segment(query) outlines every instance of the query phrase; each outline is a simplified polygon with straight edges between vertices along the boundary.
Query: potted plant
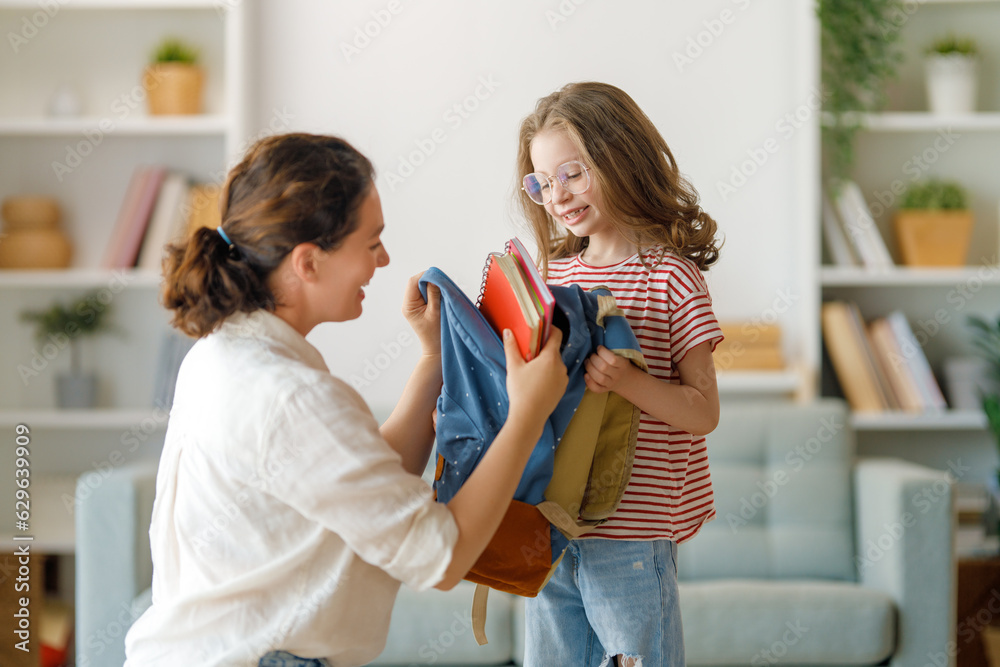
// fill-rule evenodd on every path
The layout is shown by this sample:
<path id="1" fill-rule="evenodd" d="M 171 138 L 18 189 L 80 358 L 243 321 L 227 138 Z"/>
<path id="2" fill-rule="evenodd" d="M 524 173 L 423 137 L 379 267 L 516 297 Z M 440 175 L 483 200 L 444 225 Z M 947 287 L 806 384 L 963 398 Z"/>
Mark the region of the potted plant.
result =
<path id="1" fill-rule="evenodd" d="M 897 66 L 902 59 L 898 44 L 900 30 L 896 23 L 901 8 L 899 0 L 817 0 L 816 9 L 821 31 L 821 73 L 824 116 L 822 129 L 827 176 L 837 189 L 839 182 L 849 178 L 854 156 L 853 143 L 864 113 L 876 111 L 884 106 L 886 99 L 885 91 L 887 82 L 895 76 Z"/>
<path id="2" fill-rule="evenodd" d="M 966 190 L 956 183 L 932 179 L 912 183 L 903 195 L 900 208 L 894 217 L 894 227 L 898 246 L 904 264 L 910 266 L 959 266 L 964 265 L 974 223 L 972 211 L 967 208 Z"/>
<path id="3" fill-rule="evenodd" d="M 926 85 L 929 108 L 933 114 L 961 114 L 974 112 L 976 107 L 978 63 L 976 42 L 972 39 L 949 36 L 936 41 L 926 50 Z"/>
<path id="4" fill-rule="evenodd" d="M 22 320 L 35 323 L 35 339 L 41 344 L 51 344 L 57 349 L 68 348 L 70 359 L 70 374 L 57 374 L 57 405 L 61 408 L 91 408 L 96 405 L 97 389 L 97 378 L 95 373 L 85 373 L 81 370 L 79 344 L 81 339 L 109 329 L 108 316 L 111 308 L 101 302 L 97 294 L 90 294 L 68 305 L 56 303 L 44 311 L 26 311 L 21 314 Z"/>
<path id="5" fill-rule="evenodd" d="M 198 64 L 198 51 L 178 39 L 169 38 L 164 40 L 154 52 L 152 62 L 145 70 L 143 76 L 143 85 L 147 95 L 149 110 L 152 115 L 171 114 L 197 114 L 201 112 L 204 75 L 202 69 Z"/>

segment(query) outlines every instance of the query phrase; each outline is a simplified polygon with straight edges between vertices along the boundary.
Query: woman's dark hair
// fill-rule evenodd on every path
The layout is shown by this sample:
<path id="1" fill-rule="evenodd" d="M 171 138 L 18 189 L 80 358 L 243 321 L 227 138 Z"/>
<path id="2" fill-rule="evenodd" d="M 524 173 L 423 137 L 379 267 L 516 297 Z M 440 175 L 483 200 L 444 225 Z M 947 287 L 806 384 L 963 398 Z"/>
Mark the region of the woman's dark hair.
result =
<path id="1" fill-rule="evenodd" d="M 161 295 L 164 306 L 173 312 L 172 325 L 191 336 L 201 338 L 212 331 L 227 317 L 238 312 L 252 312 L 262 308 L 273 312 L 280 298 L 268 286 L 268 277 L 299 243 L 312 243 L 326 251 L 336 249 L 358 226 L 358 208 L 373 186 L 374 168 L 369 160 L 341 138 L 297 133 L 265 137 L 250 148 L 241 163 L 231 170 L 221 195 L 221 227 L 233 246 L 214 229 L 202 227 L 182 241 L 168 246 L 163 264 L 164 284 Z"/>

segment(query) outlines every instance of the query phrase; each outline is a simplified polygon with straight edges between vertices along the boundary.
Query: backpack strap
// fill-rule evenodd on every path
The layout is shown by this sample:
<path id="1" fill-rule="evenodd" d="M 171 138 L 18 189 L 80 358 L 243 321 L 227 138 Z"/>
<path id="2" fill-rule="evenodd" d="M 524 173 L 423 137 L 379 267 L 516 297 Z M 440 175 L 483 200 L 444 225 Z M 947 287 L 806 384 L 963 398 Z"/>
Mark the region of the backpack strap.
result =
<path id="1" fill-rule="evenodd" d="M 601 521 L 586 521 L 574 519 L 561 505 L 553 501 L 547 500 L 540 503 L 535 506 L 546 518 L 552 524 L 571 540 L 579 537 L 601 523 Z"/>
<path id="2" fill-rule="evenodd" d="M 489 589 L 490 588 L 482 584 L 477 584 L 475 589 L 471 611 L 472 629 L 477 644 L 481 646 L 487 644 L 488 642 L 485 632 L 485 626 L 487 611 L 487 604 Z"/>

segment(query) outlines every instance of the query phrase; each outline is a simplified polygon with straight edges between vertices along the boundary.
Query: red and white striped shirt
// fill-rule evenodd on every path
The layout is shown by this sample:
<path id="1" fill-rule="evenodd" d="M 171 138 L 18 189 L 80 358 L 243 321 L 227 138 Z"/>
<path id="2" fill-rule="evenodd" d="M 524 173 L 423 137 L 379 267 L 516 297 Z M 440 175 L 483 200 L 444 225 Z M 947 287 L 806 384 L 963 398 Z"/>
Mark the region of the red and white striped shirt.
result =
<path id="1" fill-rule="evenodd" d="M 601 285 L 609 288 L 637 337 L 652 376 L 677 384 L 681 381 L 675 366 L 695 345 L 707 342 L 714 348 L 723 336 L 712 309 L 711 298 L 701 272 L 692 261 L 667 253 L 660 264 L 651 270 L 645 267 L 636 254 L 617 264 L 603 267 L 592 267 L 576 256 L 550 261 L 547 282 L 554 285 L 578 284 L 585 289 Z M 672 427 L 642 411 L 631 479 L 616 511 L 608 521 L 587 533 L 586 537 L 640 540 L 667 538 L 680 543 L 692 538 L 704 523 L 716 516 L 705 439 Z M 656 263 L 655 252 L 644 255 L 649 266 Z"/>

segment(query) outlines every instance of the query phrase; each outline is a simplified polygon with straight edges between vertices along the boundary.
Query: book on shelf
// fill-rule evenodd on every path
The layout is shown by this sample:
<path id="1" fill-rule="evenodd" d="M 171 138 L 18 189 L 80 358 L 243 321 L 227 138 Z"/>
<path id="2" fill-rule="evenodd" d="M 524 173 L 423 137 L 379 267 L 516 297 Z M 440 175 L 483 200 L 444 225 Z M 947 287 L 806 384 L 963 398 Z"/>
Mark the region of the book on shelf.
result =
<path id="1" fill-rule="evenodd" d="M 858 325 L 850 304 L 840 301 L 832 301 L 823 304 L 821 310 L 821 322 L 824 342 L 840 384 L 851 409 L 860 412 L 880 412 L 886 410 L 888 406 L 871 362 L 871 356 L 864 331 Z"/>
<path id="2" fill-rule="evenodd" d="M 913 377 L 922 399 L 924 410 L 943 410 L 947 408 L 947 403 L 945 399 L 921 345 L 916 338 L 903 311 L 896 310 L 890 313 L 886 318 L 896 338 L 901 354 L 895 361 L 908 368 Z"/>
<path id="3" fill-rule="evenodd" d="M 822 226 L 825 243 L 831 260 L 836 266 L 859 266 L 860 262 L 852 250 L 844 229 L 827 195 L 822 197 Z"/>
<path id="4" fill-rule="evenodd" d="M 869 325 L 869 332 L 872 345 L 876 355 L 882 365 L 884 373 L 896 396 L 901 410 L 916 413 L 923 412 L 926 408 L 915 378 L 909 366 L 901 362 L 903 355 L 892 329 L 887 320 L 883 317 L 874 319 Z"/>
<path id="5" fill-rule="evenodd" d="M 104 259 L 102 266 L 109 269 L 130 268 L 136 264 L 141 244 L 146 232 L 161 185 L 166 174 L 166 168 L 158 166 L 139 166 L 134 171 L 124 197 Z"/>
<path id="6" fill-rule="evenodd" d="M 161 269 L 165 246 L 181 237 L 185 230 L 187 222 L 186 217 L 187 205 L 191 186 L 186 175 L 175 171 L 171 171 L 166 174 L 160 189 L 141 248 L 136 266 L 140 269 L 159 273 Z"/>
<path id="7" fill-rule="evenodd" d="M 822 326 L 824 342 L 839 384 L 852 409 L 861 412 L 876 412 L 891 410 L 919 413 L 946 409 L 946 405 L 939 386 L 926 357 L 903 313 L 896 311 L 866 323 L 855 303 L 832 300 L 822 305 Z"/>
<path id="8" fill-rule="evenodd" d="M 880 356 L 872 338 L 870 327 L 865 321 L 857 305 L 853 303 L 848 303 L 854 325 L 857 329 L 864 344 L 864 349 L 868 366 L 874 377 L 885 409 L 896 411 L 900 410 L 901 406 L 897 391 L 890 381 L 886 371 L 887 367 L 891 362 L 890 358 Z"/>
<path id="9" fill-rule="evenodd" d="M 172 328 L 163 333 L 161 338 L 154 376 L 154 386 L 153 403 L 154 407 L 169 412 L 173 403 L 176 383 L 181 363 L 196 341 Z"/>
<path id="10" fill-rule="evenodd" d="M 533 359 L 546 341 L 551 327 L 555 301 L 520 241 L 516 238 L 508 241 L 504 253 L 490 253 L 485 264 L 479 299 L 477 304 L 484 317 L 499 336 L 505 329 L 511 329 L 523 358 L 527 360 Z"/>
<path id="11" fill-rule="evenodd" d="M 859 186 L 852 181 L 842 181 L 833 199 L 835 214 L 839 220 L 842 232 L 861 265 L 869 269 L 888 269 L 893 267 L 894 263 L 879 229 L 870 211 Z"/>

